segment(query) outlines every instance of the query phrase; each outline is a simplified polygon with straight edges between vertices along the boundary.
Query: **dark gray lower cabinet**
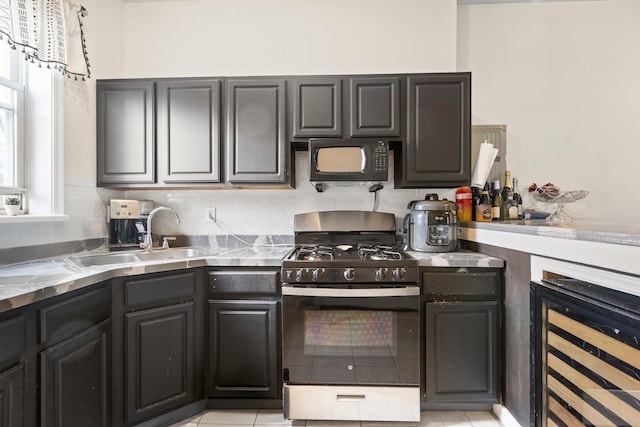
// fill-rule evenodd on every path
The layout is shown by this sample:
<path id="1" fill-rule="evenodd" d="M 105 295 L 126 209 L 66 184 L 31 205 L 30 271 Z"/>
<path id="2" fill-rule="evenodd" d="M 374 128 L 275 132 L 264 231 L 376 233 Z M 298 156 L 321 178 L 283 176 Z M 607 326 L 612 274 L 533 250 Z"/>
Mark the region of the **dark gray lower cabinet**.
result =
<path id="1" fill-rule="evenodd" d="M 111 326 L 111 291 L 105 282 L 96 285 L 28 305 L 0 314 L 0 427 L 65 426 L 111 426 L 111 350 L 110 346 Z"/>
<path id="2" fill-rule="evenodd" d="M 208 273 L 208 322 L 209 326 L 208 387 L 209 406 L 224 408 L 281 408 L 281 402 L 280 321 L 280 297 L 279 293 L 280 275 L 279 269 L 247 268 L 243 269 L 211 270 Z"/>
<path id="3" fill-rule="evenodd" d="M 33 425 L 36 417 L 32 417 L 31 423 L 27 422 L 26 411 L 36 412 L 35 404 L 30 404 L 25 395 L 26 391 L 26 376 L 27 366 L 32 360 L 27 353 L 28 340 L 27 335 L 27 316 L 23 313 L 9 313 L 0 319 L 0 426 L 14 426 Z M 35 392 L 35 377 L 29 387 Z"/>
<path id="4" fill-rule="evenodd" d="M 210 351 L 209 397 L 277 398 L 279 394 L 278 383 L 277 361 L 278 355 L 278 301 L 226 300 L 209 300 Z"/>
<path id="5" fill-rule="evenodd" d="M 111 390 L 110 347 L 109 342 L 111 325 L 109 319 L 40 353 L 41 379 L 41 426 L 102 426 L 107 427 L 111 425 L 110 394 Z"/>
<path id="6" fill-rule="evenodd" d="M 193 334 L 194 324 L 194 302 L 178 304 L 138 311 L 126 314 L 127 353 L 126 358 L 127 373 L 126 384 L 126 417 L 129 422 L 136 422 L 190 402 L 194 399 L 194 338 Z"/>
<path id="7" fill-rule="evenodd" d="M 0 373 L 0 426 L 21 426 L 25 425 L 24 421 L 25 400 L 24 396 L 25 390 L 24 375 L 25 377 L 25 365 L 21 363 Z"/>
<path id="8" fill-rule="evenodd" d="M 115 279 L 113 285 L 113 398 L 114 402 L 113 425 L 133 425 L 164 415 L 203 398 L 202 377 L 204 356 L 203 339 L 203 316 L 204 290 L 199 284 L 202 270 L 194 269 L 150 274 L 125 278 Z"/>
<path id="9" fill-rule="evenodd" d="M 498 403 L 500 397 L 501 307 L 501 270 L 478 268 L 474 269 L 430 268 L 423 271 L 423 287 L 425 314 L 423 409 L 489 409 L 493 403 Z"/>
<path id="10" fill-rule="evenodd" d="M 432 403 L 478 403 L 482 402 L 495 403 L 498 389 L 497 374 L 498 328 L 498 301 L 480 302 L 459 302 L 431 302 L 426 304 L 426 342 L 429 343 L 426 348 L 426 401 Z"/>
<path id="11" fill-rule="evenodd" d="M 61 427 L 74 426 L 111 426 L 111 289 L 107 286 L 99 285 L 49 301 L 38 310 L 38 326 L 40 386 L 40 425 Z"/>

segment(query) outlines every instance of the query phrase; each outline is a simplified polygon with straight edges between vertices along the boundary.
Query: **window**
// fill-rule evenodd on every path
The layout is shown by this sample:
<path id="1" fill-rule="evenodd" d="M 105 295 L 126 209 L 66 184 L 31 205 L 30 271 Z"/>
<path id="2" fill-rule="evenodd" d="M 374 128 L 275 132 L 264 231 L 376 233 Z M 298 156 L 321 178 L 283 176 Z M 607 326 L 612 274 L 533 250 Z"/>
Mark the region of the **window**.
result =
<path id="1" fill-rule="evenodd" d="M 17 217 L 16 221 L 45 220 L 63 214 L 63 102 L 64 79 L 60 73 L 36 62 L 26 61 L 20 49 L 13 49 L 3 40 L 0 44 L 0 222 L 7 220 L 3 201 L 7 197 L 16 196 L 20 198 L 21 213 L 28 214 Z"/>
<path id="2" fill-rule="evenodd" d="M 25 113 L 24 104 L 25 96 L 24 73 L 22 61 L 18 60 L 18 52 L 10 47 L 5 43 L 0 43 L 0 194 L 7 196 L 12 195 L 18 195 L 22 200 L 24 193 L 24 125 Z"/>

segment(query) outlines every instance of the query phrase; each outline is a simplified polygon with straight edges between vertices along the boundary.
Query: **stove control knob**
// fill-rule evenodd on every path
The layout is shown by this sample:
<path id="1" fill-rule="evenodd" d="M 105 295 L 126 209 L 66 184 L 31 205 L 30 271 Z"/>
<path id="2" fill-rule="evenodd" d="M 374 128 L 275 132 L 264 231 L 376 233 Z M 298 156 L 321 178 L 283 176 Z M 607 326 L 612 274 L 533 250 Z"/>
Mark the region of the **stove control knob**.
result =
<path id="1" fill-rule="evenodd" d="M 396 267 L 396 268 L 392 270 L 392 276 L 394 280 L 401 280 L 404 276 L 406 272 L 406 268 L 404 267 L 400 268 Z"/>
<path id="2" fill-rule="evenodd" d="M 316 281 L 322 276 L 325 271 L 325 269 L 323 268 L 321 269 L 317 268 L 312 271 L 312 281 Z"/>
<path id="3" fill-rule="evenodd" d="M 303 279 L 303 269 L 298 269 L 296 272 L 296 281 L 299 282 Z"/>
<path id="4" fill-rule="evenodd" d="M 386 278 L 388 272 L 388 268 L 379 268 L 375 270 L 374 276 L 376 281 L 380 281 Z"/>
<path id="5" fill-rule="evenodd" d="M 285 278 L 287 282 L 291 281 L 293 277 L 293 271 L 291 270 L 285 270 Z"/>
<path id="6" fill-rule="evenodd" d="M 343 274 L 344 278 L 348 281 L 351 281 L 355 279 L 355 272 L 353 268 L 345 268 L 345 270 Z"/>

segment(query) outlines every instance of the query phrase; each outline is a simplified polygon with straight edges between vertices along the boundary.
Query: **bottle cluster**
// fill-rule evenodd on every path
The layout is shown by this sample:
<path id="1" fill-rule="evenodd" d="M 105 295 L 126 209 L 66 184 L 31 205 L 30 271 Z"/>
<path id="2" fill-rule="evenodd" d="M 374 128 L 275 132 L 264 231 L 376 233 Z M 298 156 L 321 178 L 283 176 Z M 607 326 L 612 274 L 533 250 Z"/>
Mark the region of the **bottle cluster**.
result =
<path id="1" fill-rule="evenodd" d="M 483 222 L 517 220 L 524 220 L 523 204 L 521 194 L 519 190 L 517 178 L 511 178 L 511 174 L 508 169 L 505 173 L 504 185 L 500 187 L 500 180 L 495 180 L 490 183 L 486 182 L 484 188 L 472 187 L 461 187 L 456 190 L 456 201 L 458 205 L 458 219 L 461 221 L 479 221 Z"/>

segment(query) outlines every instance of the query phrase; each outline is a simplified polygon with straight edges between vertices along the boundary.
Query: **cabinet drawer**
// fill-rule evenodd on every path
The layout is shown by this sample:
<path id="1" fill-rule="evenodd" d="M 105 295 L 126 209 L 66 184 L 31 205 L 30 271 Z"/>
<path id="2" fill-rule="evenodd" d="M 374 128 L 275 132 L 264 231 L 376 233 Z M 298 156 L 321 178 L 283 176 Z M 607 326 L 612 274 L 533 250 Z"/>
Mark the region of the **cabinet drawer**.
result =
<path id="1" fill-rule="evenodd" d="M 195 293 L 195 272 L 187 272 L 185 273 L 175 274 L 135 280 L 125 282 L 125 305 L 132 306 L 193 298 Z"/>
<path id="2" fill-rule="evenodd" d="M 436 272 L 423 272 L 422 276 L 423 282 L 423 294 L 428 297 L 464 298 L 475 297 L 482 297 L 493 300 L 498 298 L 500 293 L 500 275 L 496 272 L 450 272 L 438 271 Z"/>
<path id="3" fill-rule="evenodd" d="M 110 288 L 105 286 L 100 289 L 90 291 L 43 308 L 40 310 L 39 343 L 49 346 L 75 335 L 109 318 L 111 310 L 111 293 Z"/>
<path id="4" fill-rule="evenodd" d="M 21 314 L 21 316 L 0 322 L 0 369 L 7 365 L 19 360 L 25 348 L 26 320 L 25 316 Z"/>
<path id="5" fill-rule="evenodd" d="M 280 271 L 213 271 L 209 273 L 209 293 L 214 294 L 233 294 L 240 293 L 263 294 L 278 294 L 280 281 Z"/>

